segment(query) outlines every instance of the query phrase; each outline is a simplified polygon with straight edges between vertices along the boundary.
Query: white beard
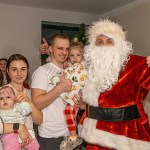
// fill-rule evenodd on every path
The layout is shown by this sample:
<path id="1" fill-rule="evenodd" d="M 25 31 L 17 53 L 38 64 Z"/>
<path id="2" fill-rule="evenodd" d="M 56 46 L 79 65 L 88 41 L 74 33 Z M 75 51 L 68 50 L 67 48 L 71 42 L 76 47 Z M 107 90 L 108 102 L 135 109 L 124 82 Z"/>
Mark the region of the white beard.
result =
<path id="1" fill-rule="evenodd" d="M 115 44 L 115 46 L 100 46 L 102 47 L 95 46 L 95 42 L 94 42 L 85 48 L 85 53 L 84 57 L 88 66 L 88 76 L 86 80 L 85 86 L 83 91 L 83 95 L 84 101 L 85 101 L 92 105 L 96 106 L 98 105 L 98 101 L 97 101 L 99 94 L 107 90 L 110 90 L 114 84 L 118 81 L 118 79 L 121 69 L 124 69 L 125 64 L 128 62 L 128 58 L 130 53 L 132 53 L 132 44 L 126 41 L 122 41 L 118 39 L 115 39 L 115 43 L 119 43 L 120 44 Z"/>

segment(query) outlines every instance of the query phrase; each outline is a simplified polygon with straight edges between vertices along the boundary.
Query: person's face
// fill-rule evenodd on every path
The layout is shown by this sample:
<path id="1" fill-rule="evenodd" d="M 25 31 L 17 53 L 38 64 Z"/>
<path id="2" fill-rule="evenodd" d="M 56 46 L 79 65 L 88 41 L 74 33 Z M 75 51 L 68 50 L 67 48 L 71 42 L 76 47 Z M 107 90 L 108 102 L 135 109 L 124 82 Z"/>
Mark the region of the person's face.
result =
<path id="1" fill-rule="evenodd" d="M 57 65 L 58 64 L 63 64 L 66 60 L 68 56 L 68 52 L 70 44 L 68 39 L 64 39 L 56 38 L 52 46 L 50 46 L 50 50 L 52 58 L 52 62 Z"/>
<path id="2" fill-rule="evenodd" d="M 27 65 L 24 61 L 20 60 L 15 60 L 17 61 L 12 61 L 9 66 L 8 71 L 9 77 L 10 75 L 11 82 L 15 83 L 16 84 L 21 84 L 26 80 L 27 76 L 27 71 L 28 73 L 27 69 L 28 71 Z"/>
<path id="3" fill-rule="evenodd" d="M 72 64 L 79 63 L 82 61 L 82 57 L 83 57 L 80 49 L 76 48 L 71 48 L 73 49 L 70 49 L 69 55 L 69 59 Z"/>
<path id="4" fill-rule="evenodd" d="M 114 44 L 115 44 L 113 39 L 105 35 L 100 35 L 96 37 L 95 45 L 99 47 L 104 46 L 114 46 Z"/>
<path id="5" fill-rule="evenodd" d="M 5 60 L 0 60 L 0 69 L 3 73 L 4 72 L 6 71 L 6 67 L 7 63 Z"/>
<path id="6" fill-rule="evenodd" d="M 14 107 L 14 100 L 12 99 L 8 96 L 9 97 L 3 97 L 1 94 L 0 96 L 0 107 L 2 110 L 6 110 L 10 109 Z"/>

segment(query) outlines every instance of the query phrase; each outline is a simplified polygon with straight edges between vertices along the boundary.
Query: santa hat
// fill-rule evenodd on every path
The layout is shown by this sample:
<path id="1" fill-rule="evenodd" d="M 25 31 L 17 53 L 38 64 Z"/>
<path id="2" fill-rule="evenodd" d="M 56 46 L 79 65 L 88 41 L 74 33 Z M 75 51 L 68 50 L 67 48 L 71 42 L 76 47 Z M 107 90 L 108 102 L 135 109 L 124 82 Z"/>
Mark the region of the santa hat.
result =
<path id="1" fill-rule="evenodd" d="M 122 26 L 119 25 L 119 24 L 112 21 L 108 19 L 101 19 L 98 21 L 93 23 L 93 24 L 89 29 L 88 33 L 89 37 L 89 42 L 91 43 L 93 40 L 94 39 L 99 35 L 105 35 L 112 38 L 116 38 L 117 37 L 123 40 L 127 39 L 126 38 L 126 33 L 123 29 Z"/>

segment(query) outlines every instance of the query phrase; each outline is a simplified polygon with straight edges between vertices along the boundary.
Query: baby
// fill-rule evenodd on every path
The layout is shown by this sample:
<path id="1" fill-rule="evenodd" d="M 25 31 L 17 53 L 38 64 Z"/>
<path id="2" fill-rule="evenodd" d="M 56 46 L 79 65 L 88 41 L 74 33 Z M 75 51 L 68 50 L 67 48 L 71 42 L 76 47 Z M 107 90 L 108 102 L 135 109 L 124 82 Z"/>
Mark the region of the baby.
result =
<path id="1" fill-rule="evenodd" d="M 9 86 L 5 86 L 1 88 L 0 89 L 0 115 L 4 123 L 15 123 L 24 124 L 24 120 L 26 116 L 30 114 L 32 111 L 30 106 L 28 102 L 24 102 L 16 103 L 15 100 L 15 94 L 14 90 L 10 87 Z M 18 135 L 17 133 L 12 133 L 10 134 L 4 134 L 1 140 L 2 142 L 3 150 L 21 150 L 21 140 Z M 27 148 L 29 150 L 38 150 L 34 148 L 37 147 L 37 141 L 35 138 L 35 136 L 33 130 L 31 131 L 29 131 L 33 139 L 31 143 L 24 147 Z"/>

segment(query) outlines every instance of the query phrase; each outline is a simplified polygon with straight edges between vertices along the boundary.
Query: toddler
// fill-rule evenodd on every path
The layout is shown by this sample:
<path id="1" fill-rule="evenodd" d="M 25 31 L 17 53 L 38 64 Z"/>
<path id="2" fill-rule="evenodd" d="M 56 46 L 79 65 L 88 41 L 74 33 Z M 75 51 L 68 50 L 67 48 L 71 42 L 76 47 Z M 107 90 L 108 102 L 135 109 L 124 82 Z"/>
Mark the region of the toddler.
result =
<path id="1" fill-rule="evenodd" d="M 86 72 L 83 59 L 83 47 L 82 43 L 75 42 L 71 44 L 69 50 L 69 56 L 67 66 L 69 66 L 69 67 L 65 69 L 66 77 L 67 79 L 71 79 L 72 81 L 72 88 L 71 92 L 65 93 L 64 92 L 61 96 L 66 103 L 67 103 L 65 108 L 64 113 L 66 120 L 67 125 L 69 130 L 70 135 L 67 137 L 65 137 L 64 142 L 63 140 L 60 146 L 60 150 L 72 150 L 80 145 L 83 141 L 82 139 L 77 136 L 76 130 L 76 119 L 78 111 L 78 109 L 74 104 L 78 102 L 79 93 L 81 93 L 83 88 L 86 75 Z"/>

